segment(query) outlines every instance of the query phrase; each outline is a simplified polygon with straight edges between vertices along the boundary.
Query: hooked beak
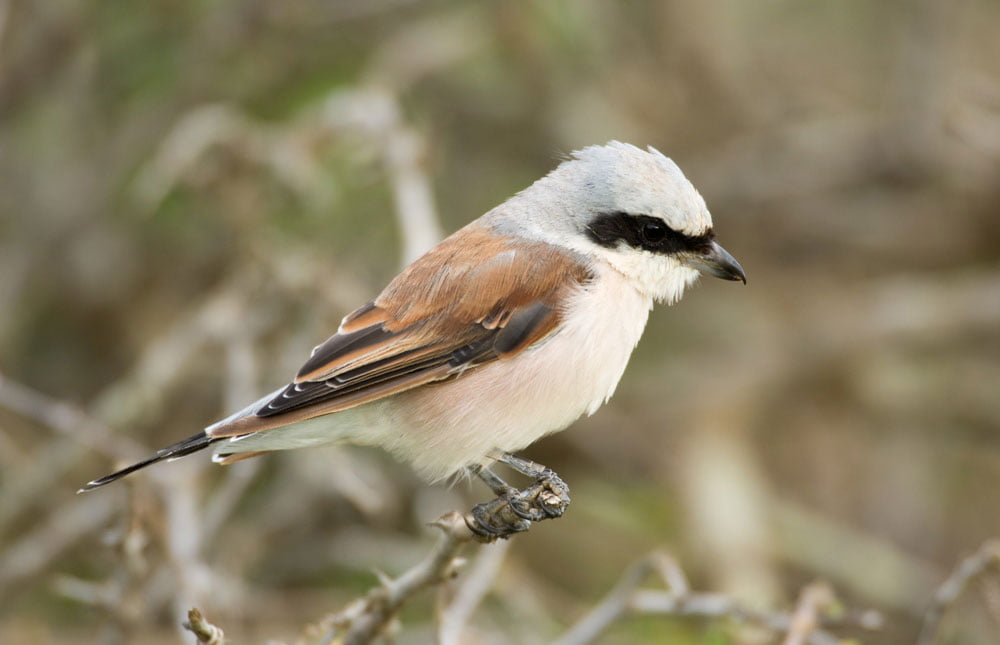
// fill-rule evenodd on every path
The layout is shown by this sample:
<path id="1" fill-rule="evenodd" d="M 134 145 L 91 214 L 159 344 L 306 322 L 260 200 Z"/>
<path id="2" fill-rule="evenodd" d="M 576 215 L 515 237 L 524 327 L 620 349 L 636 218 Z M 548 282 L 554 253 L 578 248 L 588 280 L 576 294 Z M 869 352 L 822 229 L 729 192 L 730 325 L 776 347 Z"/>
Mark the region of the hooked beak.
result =
<path id="1" fill-rule="evenodd" d="M 746 284 L 746 277 L 743 269 L 737 260 L 716 242 L 712 241 L 707 251 L 703 253 L 699 253 L 690 257 L 687 263 L 702 273 L 726 280 L 734 281 L 739 280 Z"/>

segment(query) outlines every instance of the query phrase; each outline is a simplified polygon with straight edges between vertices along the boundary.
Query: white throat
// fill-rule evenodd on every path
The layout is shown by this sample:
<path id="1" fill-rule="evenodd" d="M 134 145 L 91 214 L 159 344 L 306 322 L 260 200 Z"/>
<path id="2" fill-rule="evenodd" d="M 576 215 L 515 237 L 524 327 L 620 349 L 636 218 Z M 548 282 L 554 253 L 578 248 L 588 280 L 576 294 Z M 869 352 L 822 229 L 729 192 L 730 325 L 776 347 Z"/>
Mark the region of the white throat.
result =
<path id="1" fill-rule="evenodd" d="M 629 251 L 623 252 L 613 249 L 598 248 L 587 249 L 591 254 L 596 255 L 624 277 L 635 290 L 654 301 L 668 304 L 673 304 L 679 300 L 687 287 L 694 283 L 700 275 L 698 271 L 681 263 L 677 258 L 660 255 L 649 252 Z"/>

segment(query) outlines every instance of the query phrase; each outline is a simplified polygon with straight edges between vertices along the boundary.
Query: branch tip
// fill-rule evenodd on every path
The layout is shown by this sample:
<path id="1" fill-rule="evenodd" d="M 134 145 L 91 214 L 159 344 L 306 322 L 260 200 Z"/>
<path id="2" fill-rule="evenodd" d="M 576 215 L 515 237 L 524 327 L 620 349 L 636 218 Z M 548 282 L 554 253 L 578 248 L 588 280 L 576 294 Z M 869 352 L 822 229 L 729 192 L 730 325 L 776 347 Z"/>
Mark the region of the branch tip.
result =
<path id="1" fill-rule="evenodd" d="M 188 613 L 188 621 L 183 623 L 183 627 L 195 635 L 199 643 L 207 645 L 225 645 L 226 642 L 223 630 L 209 622 L 197 608 L 191 608 Z"/>

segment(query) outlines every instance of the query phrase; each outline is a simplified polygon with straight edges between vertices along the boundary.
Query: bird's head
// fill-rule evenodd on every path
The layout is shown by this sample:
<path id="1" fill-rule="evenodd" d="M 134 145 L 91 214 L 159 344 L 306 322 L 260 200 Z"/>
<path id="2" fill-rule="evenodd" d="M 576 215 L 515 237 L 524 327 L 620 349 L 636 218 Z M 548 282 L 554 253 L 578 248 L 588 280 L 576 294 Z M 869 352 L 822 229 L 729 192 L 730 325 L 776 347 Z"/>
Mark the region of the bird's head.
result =
<path id="1" fill-rule="evenodd" d="M 739 263 L 716 242 L 710 214 L 702 197 L 674 162 L 652 147 L 643 150 L 629 144 L 613 141 L 606 145 L 588 147 L 575 152 L 556 169 L 518 196 L 522 217 L 519 223 L 548 241 L 566 246 L 587 256 L 603 260 L 619 271 L 641 292 L 657 301 L 674 302 L 700 274 L 746 282 L 745 274 Z"/>

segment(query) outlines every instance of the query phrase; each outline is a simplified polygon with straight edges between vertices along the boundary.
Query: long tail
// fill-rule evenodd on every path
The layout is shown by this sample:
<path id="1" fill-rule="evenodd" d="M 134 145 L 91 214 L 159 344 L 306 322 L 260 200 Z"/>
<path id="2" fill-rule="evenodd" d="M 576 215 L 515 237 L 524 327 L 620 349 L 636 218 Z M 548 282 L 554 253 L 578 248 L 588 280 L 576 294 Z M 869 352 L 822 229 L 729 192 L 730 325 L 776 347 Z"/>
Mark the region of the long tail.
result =
<path id="1" fill-rule="evenodd" d="M 185 456 L 201 450 L 222 439 L 214 437 L 210 437 L 204 431 L 157 451 L 154 456 L 100 478 L 91 481 L 76 492 L 80 493 L 87 492 L 115 481 L 136 471 L 161 461 Z"/>

